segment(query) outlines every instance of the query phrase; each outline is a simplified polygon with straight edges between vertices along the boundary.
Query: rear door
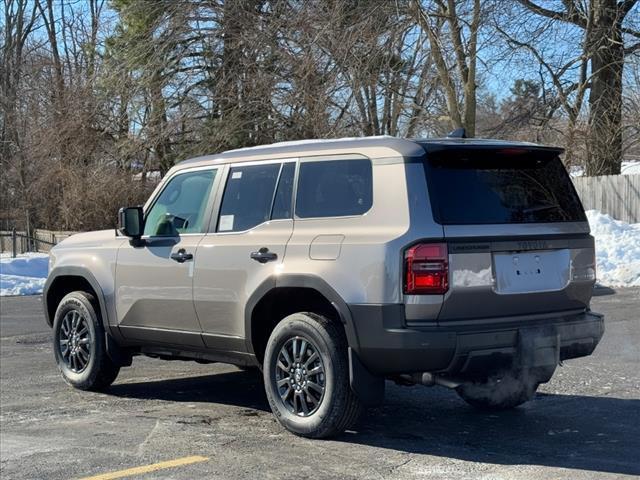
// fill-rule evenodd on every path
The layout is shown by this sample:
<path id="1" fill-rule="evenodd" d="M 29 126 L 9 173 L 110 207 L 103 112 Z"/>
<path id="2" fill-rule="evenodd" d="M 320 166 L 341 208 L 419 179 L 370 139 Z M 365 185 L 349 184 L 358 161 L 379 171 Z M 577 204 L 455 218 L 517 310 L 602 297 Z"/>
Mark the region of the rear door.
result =
<path id="1" fill-rule="evenodd" d="M 504 150 L 460 150 L 431 155 L 426 162 L 425 168 L 435 220 L 442 225 L 449 252 L 449 290 L 445 295 L 438 321 L 512 316 L 526 314 L 580 310 L 588 306 L 595 278 L 594 245 L 582 206 L 569 177 L 555 151 L 547 150 L 508 149 Z"/>
<path id="2" fill-rule="evenodd" d="M 252 293 L 281 269 L 287 243 L 293 231 L 292 206 L 293 187 L 296 164 L 296 160 L 280 160 L 271 162 L 249 163 L 245 162 L 230 165 L 220 201 L 219 213 L 216 221 L 212 223 L 212 230 L 204 237 L 197 250 L 198 261 L 195 265 L 194 286 L 194 297 L 197 314 L 203 329 L 203 338 L 206 345 L 213 349 L 243 351 L 245 343 L 245 308 Z"/>

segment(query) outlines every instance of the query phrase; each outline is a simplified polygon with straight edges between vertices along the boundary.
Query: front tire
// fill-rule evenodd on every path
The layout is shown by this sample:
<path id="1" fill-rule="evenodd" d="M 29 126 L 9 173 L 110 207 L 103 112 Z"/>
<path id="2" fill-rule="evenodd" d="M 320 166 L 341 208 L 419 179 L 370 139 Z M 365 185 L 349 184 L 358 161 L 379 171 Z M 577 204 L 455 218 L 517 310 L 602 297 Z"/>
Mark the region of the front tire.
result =
<path id="1" fill-rule="evenodd" d="M 68 294 L 61 300 L 56 311 L 53 324 L 53 343 L 55 359 L 62 376 L 65 382 L 77 389 L 99 391 L 109 386 L 116 378 L 119 372 L 119 367 L 113 363 L 107 354 L 105 344 L 105 334 L 99 317 L 94 306 L 96 298 L 86 292 L 76 291 Z"/>
<path id="2" fill-rule="evenodd" d="M 533 377 L 532 379 L 526 370 L 519 372 L 508 372 L 493 376 L 481 382 L 466 383 L 455 389 L 458 395 L 468 403 L 477 409 L 495 411 L 506 410 L 514 408 L 530 400 L 534 397 L 539 384 Z"/>
<path id="3" fill-rule="evenodd" d="M 342 327 L 323 316 L 311 313 L 295 313 L 283 319 L 272 332 L 266 348 L 263 372 L 266 392 L 272 411 L 280 423 L 292 433 L 309 438 L 326 438 L 341 433 L 356 422 L 362 410 L 362 404 L 350 387 L 349 378 L 347 342 Z"/>

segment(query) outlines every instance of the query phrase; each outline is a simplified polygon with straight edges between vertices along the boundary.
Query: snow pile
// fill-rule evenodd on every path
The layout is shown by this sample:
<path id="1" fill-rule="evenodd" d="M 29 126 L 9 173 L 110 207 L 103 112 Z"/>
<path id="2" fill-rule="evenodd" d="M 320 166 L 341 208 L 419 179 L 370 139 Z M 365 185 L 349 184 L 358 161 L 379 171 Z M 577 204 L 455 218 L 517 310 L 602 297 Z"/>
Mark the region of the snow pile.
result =
<path id="1" fill-rule="evenodd" d="M 632 160 L 630 161 L 623 161 L 621 164 L 621 175 L 627 175 L 640 174 L 640 160 Z M 584 167 L 579 165 L 574 165 L 569 168 L 569 173 L 572 178 L 582 177 L 585 173 Z"/>
<path id="2" fill-rule="evenodd" d="M 572 178 L 576 178 L 584 176 L 584 167 L 575 165 L 570 167 L 569 168 L 569 173 Z"/>
<path id="3" fill-rule="evenodd" d="M 621 174 L 623 175 L 640 174 L 640 161 L 623 161 L 621 165 Z"/>
<path id="4" fill-rule="evenodd" d="M 0 257 L 0 296 L 19 295 L 33 295 L 42 293 L 43 288 L 48 274 L 48 254 L 38 253 L 29 253 L 20 255 L 13 259 L 10 254 L 3 254 Z"/>
<path id="5" fill-rule="evenodd" d="M 610 286 L 640 286 L 640 224 L 630 224 L 616 220 L 607 214 L 603 214 L 596 210 L 590 210 L 586 213 L 591 229 L 591 234 L 595 237 L 597 272 L 597 280 L 599 284 Z"/>

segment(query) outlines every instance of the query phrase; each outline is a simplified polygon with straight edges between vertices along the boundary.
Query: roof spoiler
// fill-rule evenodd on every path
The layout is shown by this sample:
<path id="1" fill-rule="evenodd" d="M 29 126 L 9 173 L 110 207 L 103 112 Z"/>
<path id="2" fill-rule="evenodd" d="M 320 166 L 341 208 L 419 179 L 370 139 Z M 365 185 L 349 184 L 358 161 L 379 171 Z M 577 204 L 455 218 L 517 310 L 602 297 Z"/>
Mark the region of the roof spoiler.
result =
<path id="1" fill-rule="evenodd" d="M 459 128 L 455 129 L 454 130 L 447 134 L 447 138 L 463 138 L 461 139 L 467 138 L 466 133 L 466 131 L 464 127 Z"/>

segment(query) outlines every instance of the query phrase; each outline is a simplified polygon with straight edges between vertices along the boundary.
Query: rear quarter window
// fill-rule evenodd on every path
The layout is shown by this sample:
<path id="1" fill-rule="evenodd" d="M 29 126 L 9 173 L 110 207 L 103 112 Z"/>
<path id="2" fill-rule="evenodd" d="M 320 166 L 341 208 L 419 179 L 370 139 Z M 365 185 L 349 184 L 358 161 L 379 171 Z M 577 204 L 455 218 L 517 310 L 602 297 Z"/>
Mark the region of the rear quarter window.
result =
<path id="1" fill-rule="evenodd" d="M 371 161 L 367 159 L 346 159 L 341 160 L 305 161 L 300 163 L 295 212 L 298 218 L 332 217 L 362 215 L 372 207 L 372 168 Z"/>
<path id="2" fill-rule="evenodd" d="M 471 153 L 445 153 L 430 157 L 425 162 L 425 170 L 434 217 L 438 223 L 459 225 L 476 224 L 543 223 L 586 221 L 582 205 L 561 160 L 557 157 L 535 153 L 509 155 L 487 151 Z"/>

